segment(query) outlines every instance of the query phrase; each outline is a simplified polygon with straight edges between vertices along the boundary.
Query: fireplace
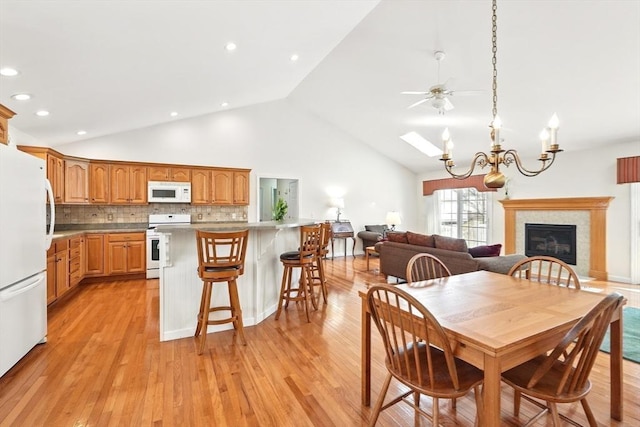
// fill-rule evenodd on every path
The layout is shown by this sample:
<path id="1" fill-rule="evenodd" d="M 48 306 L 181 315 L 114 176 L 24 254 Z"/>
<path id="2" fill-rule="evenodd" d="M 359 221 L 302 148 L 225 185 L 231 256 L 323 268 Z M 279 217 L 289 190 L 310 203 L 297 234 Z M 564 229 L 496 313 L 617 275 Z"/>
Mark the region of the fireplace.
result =
<path id="1" fill-rule="evenodd" d="M 525 256 L 537 256 L 542 255 L 555 257 L 571 265 L 576 265 L 576 225 L 535 224 L 525 223 Z"/>

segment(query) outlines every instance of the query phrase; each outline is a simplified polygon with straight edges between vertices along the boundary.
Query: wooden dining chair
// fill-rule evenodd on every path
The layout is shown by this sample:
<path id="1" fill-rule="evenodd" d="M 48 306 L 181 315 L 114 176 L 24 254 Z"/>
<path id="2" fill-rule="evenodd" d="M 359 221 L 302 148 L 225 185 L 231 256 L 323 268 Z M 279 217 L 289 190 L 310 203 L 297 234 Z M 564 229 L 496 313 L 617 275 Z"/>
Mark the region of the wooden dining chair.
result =
<path id="1" fill-rule="evenodd" d="M 462 360 L 455 358 L 448 337 L 436 318 L 416 299 L 397 287 L 390 285 L 373 285 L 367 293 L 367 304 L 373 320 L 382 338 L 386 354 L 385 364 L 388 372 L 376 404 L 372 411 L 369 426 L 375 426 L 380 412 L 401 401 L 405 402 L 414 408 L 416 425 L 419 414 L 431 420 L 434 426 L 438 425 L 439 415 L 439 398 L 452 399 L 466 395 L 470 390 L 474 390 L 477 409 L 476 423 L 482 425 L 482 395 L 480 390 L 484 375 L 482 371 Z M 394 378 L 410 389 L 406 392 L 384 404 L 390 382 Z M 432 415 L 420 408 L 420 397 L 421 393 L 433 398 Z M 406 397 L 413 393 L 413 402 Z"/>
<path id="2" fill-rule="evenodd" d="M 553 351 L 522 364 L 503 373 L 502 380 L 514 389 L 514 415 L 518 417 L 522 395 L 544 409 L 525 425 L 530 426 L 547 412 L 551 413 L 554 426 L 560 426 L 560 418 L 567 418 L 559 415 L 556 404 L 580 401 L 591 427 L 598 425 L 586 399 L 591 387 L 589 375 L 598 354 L 600 346 L 614 314 L 623 302 L 622 294 L 612 293 L 606 297 L 572 327 Z M 538 399 L 547 402 L 545 405 L 529 398 Z"/>
<path id="3" fill-rule="evenodd" d="M 545 256 L 533 256 L 522 260 L 516 263 L 507 274 L 514 277 L 523 278 L 534 281 L 579 289 L 581 288 L 578 276 L 572 268 L 563 261 L 553 257 Z"/>
<path id="4" fill-rule="evenodd" d="M 420 253 L 413 256 L 409 261 L 406 268 L 406 280 L 409 282 L 413 282 L 451 276 L 451 272 L 441 260 L 435 256 L 427 253 Z"/>

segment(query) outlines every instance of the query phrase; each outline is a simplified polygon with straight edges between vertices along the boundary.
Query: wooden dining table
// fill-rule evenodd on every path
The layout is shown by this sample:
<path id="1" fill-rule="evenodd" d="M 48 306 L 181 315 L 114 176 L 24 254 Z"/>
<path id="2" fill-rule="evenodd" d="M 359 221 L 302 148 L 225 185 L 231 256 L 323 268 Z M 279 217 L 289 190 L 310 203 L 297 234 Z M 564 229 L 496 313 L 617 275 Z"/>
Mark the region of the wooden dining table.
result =
<path id="1" fill-rule="evenodd" d="M 545 284 L 486 271 L 478 271 L 444 278 L 397 285 L 419 300 L 438 320 L 449 337 L 455 356 L 484 371 L 483 401 L 486 426 L 499 426 L 501 422 L 500 401 L 501 373 L 554 348 L 575 322 L 586 314 L 603 299 L 604 294 Z M 610 375 L 610 417 L 621 421 L 623 409 L 622 352 L 622 308 L 615 314 L 610 326 L 611 340 Z M 362 405 L 370 406 L 371 382 L 371 321 L 366 302 L 366 292 L 359 292 L 362 299 Z"/>

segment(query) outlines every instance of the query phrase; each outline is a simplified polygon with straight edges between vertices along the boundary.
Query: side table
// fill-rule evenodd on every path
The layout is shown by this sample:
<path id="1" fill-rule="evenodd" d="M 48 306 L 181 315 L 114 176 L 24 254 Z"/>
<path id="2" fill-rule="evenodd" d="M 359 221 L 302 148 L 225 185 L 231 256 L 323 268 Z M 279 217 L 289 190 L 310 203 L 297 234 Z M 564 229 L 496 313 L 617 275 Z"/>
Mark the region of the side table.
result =
<path id="1" fill-rule="evenodd" d="M 346 248 L 347 240 L 345 239 L 351 238 L 353 241 L 352 251 L 352 255 L 355 259 L 355 248 L 356 242 L 353 228 L 349 221 L 336 221 L 331 224 L 331 243 L 332 261 L 334 258 L 334 241 L 337 239 L 344 239 L 345 255 L 345 260 L 347 255 L 347 246 Z"/>
<path id="2" fill-rule="evenodd" d="M 370 269 L 370 265 L 369 260 L 370 262 L 370 256 L 376 254 L 374 255 L 378 255 L 377 250 L 376 252 L 375 246 L 369 246 L 365 248 L 365 252 L 367 271 L 371 270 Z"/>

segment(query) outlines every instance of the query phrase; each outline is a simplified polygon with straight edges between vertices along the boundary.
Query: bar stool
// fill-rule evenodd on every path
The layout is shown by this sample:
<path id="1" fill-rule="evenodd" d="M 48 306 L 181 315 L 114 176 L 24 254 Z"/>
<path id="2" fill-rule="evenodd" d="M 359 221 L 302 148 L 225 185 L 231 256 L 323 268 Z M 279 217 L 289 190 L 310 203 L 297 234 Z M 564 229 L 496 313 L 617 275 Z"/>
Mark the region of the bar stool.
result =
<path id="1" fill-rule="evenodd" d="M 325 260 L 328 253 L 328 247 L 331 235 L 331 223 L 327 221 L 321 224 L 320 243 L 318 250 L 318 255 L 315 263 L 312 264 L 312 281 L 314 288 L 319 285 L 323 298 L 323 302 L 327 304 L 327 291 L 325 271 Z M 317 295 L 317 300 L 319 300 L 319 292 Z M 316 296 L 315 291 L 314 292 L 314 296 Z"/>
<path id="2" fill-rule="evenodd" d="M 234 328 L 237 332 L 243 345 L 246 345 L 243 328 L 242 313 L 237 288 L 236 279 L 243 274 L 248 234 L 248 230 L 236 232 L 208 232 L 196 230 L 196 239 L 199 265 L 198 270 L 199 276 L 203 282 L 203 287 L 197 325 L 195 333 L 196 339 L 200 334 L 200 340 L 198 354 L 202 354 L 205 346 L 208 325 L 215 325 L 233 322 Z M 230 306 L 211 306 L 212 285 L 219 282 L 227 282 Z M 231 315 L 229 318 L 210 320 L 210 312 L 230 311 Z"/>
<path id="3" fill-rule="evenodd" d="M 307 322 L 310 322 L 309 313 L 309 303 L 310 299 L 314 308 L 317 309 L 317 304 L 314 296 L 312 267 L 316 263 L 321 239 L 321 227 L 318 223 L 317 225 L 303 226 L 300 227 L 300 243 L 298 251 L 294 251 L 286 252 L 280 255 L 280 259 L 284 267 L 281 289 L 275 319 L 278 320 L 282 310 L 283 302 L 286 310 L 290 301 L 300 301 L 304 302 L 305 311 Z M 291 282 L 292 274 L 294 268 L 301 268 L 300 280 L 297 287 L 293 287 Z"/>

